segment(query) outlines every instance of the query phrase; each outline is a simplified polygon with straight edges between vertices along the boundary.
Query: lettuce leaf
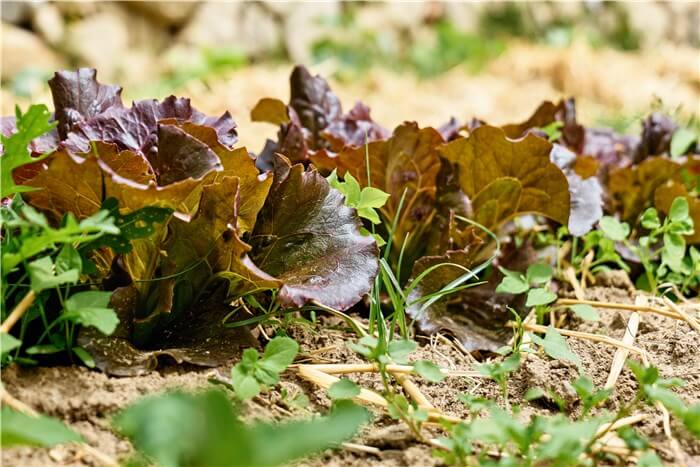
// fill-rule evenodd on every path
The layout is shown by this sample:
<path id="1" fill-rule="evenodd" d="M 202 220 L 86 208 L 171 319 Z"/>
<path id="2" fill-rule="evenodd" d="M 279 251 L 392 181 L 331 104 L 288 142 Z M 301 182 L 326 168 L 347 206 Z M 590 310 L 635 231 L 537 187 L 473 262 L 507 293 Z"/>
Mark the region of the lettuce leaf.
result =
<path id="1" fill-rule="evenodd" d="M 346 148 L 352 148 L 362 146 L 368 142 L 381 140 L 388 137 L 388 131 L 373 121 L 368 107 L 359 102 L 345 115 L 338 97 L 333 93 L 325 79 L 319 76 L 313 76 L 304 66 L 295 66 L 290 77 L 290 101 L 288 105 L 277 99 L 269 98 L 262 98 L 251 112 L 251 120 L 279 125 L 277 141 L 269 140 L 257 159 L 260 168 L 271 168 L 273 153 L 281 153 L 293 163 L 301 162 L 307 164 L 315 154 L 335 154 Z"/>
<path id="2" fill-rule="evenodd" d="M 313 164 L 320 169 L 327 171 L 337 170 L 338 175 L 343 176 L 348 172 L 358 180 L 361 186 L 372 186 L 390 194 L 390 198 L 380 211 L 385 225 L 396 223 L 393 244 L 397 254 L 403 244 L 407 234 L 411 233 L 410 241 L 412 245 L 420 245 L 425 234 L 430 231 L 430 223 L 435 216 L 436 200 L 436 179 L 441 166 L 438 148 L 443 142 L 441 135 L 432 128 L 419 128 L 415 122 L 406 122 L 395 129 L 392 136 L 388 140 L 371 142 L 365 147 L 348 147 L 336 155 L 316 154 L 312 159 Z M 402 197 L 404 198 L 402 209 L 398 212 Z M 410 254 L 415 248 L 410 246 L 407 248 Z"/>
<path id="3" fill-rule="evenodd" d="M 369 290 L 378 270 L 378 249 L 373 237 L 361 233 L 361 224 L 354 210 L 346 206 L 340 192 L 331 188 L 327 180 L 315 170 L 305 171 L 301 164 L 290 165 L 289 160 L 279 157 L 275 174 L 275 183 L 260 215 L 250 239 L 253 261 L 263 270 L 280 280 L 283 284 L 278 295 L 280 302 L 287 306 L 301 306 L 309 301 L 314 300 L 338 309 L 345 310 L 359 301 Z"/>
<path id="4" fill-rule="evenodd" d="M 362 234 L 358 213 L 344 205 L 343 198 L 317 171 L 273 155 L 275 172 L 260 170 L 245 148 L 233 148 L 237 140 L 236 126 L 228 112 L 219 117 L 208 117 L 192 107 L 188 99 L 171 96 L 162 101 L 142 99 L 125 108 L 120 99 L 121 88 L 97 83 L 95 70 L 83 69 L 73 72 L 58 72 L 51 82 L 59 128 L 55 152 L 27 172 L 20 182 L 37 189 L 27 194 L 26 201 L 57 223 L 68 211 L 81 219 L 99 210 L 107 200 L 118 203 L 118 218 L 125 219 L 142 208 L 157 209 L 159 224 L 149 224 L 128 249 L 120 245 L 96 245 L 90 252 L 98 266 L 94 279 L 116 289 L 112 300 L 121 320 L 119 331 L 109 338 L 86 330 L 80 336 L 81 345 L 92 353 L 99 368 L 118 374 L 131 374 L 155 368 L 161 355 L 202 365 L 219 365 L 239 349 L 230 340 L 246 341 L 246 328 L 237 331 L 224 327 L 221 320 L 231 311 L 226 303 L 244 294 L 275 288 L 282 307 L 299 307 L 312 300 L 343 310 L 357 303 L 369 290 L 378 270 L 378 249 L 373 238 Z M 305 138 L 325 140 L 322 114 L 334 122 L 343 117 L 339 104 L 322 79 L 311 77 L 301 69 L 293 78 L 295 89 L 289 110 L 299 124 L 295 127 Z M 353 126 L 367 115 L 363 107 L 356 107 L 336 131 L 364 131 Z M 16 143 L 27 152 L 46 143 L 35 140 Z M 3 120 L 3 131 L 13 132 L 10 120 Z M 32 162 L 28 152 L 22 163 Z M 202 302 L 216 296 L 218 301 Z"/>

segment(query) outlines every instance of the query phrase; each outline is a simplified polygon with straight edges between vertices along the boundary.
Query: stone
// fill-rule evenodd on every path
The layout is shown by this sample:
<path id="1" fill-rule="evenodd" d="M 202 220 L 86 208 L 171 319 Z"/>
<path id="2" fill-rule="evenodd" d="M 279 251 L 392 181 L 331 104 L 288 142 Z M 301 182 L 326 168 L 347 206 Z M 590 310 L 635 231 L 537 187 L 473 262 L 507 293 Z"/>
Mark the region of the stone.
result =
<path id="1" fill-rule="evenodd" d="M 260 3 L 266 10 L 278 16 L 283 17 L 288 15 L 292 13 L 294 9 L 298 7 L 298 3 L 289 1 L 269 0 L 262 0 Z"/>
<path id="2" fill-rule="evenodd" d="M 192 18 L 184 27 L 178 36 L 178 41 L 187 44 L 201 46 L 224 45 L 235 46 L 240 37 L 239 19 L 245 6 L 243 3 L 205 3 L 196 9 Z"/>
<path id="3" fill-rule="evenodd" d="M 169 1 L 148 2 L 146 1 L 125 2 L 126 6 L 136 11 L 143 13 L 162 25 L 169 27 L 182 25 L 190 19 L 198 5 L 198 2 L 184 1 L 179 2 Z"/>
<path id="4" fill-rule="evenodd" d="M 26 70 L 36 70 L 46 72 L 52 72 L 61 66 L 61 61 L 57 54 L 37 36 L 26 30 L 7 23 L 2 23 L 2 55 L 2 79 L 9 79 Z"/>
<path id="5" fill-rule="evenodd" d="M 467 33 L 478 33 L 482 16 L 489 6 L 486 2 L 446 2 L 444 5 L 445 10 L 444 19 L 450 21 L 457 30 Z"/>
<path id="6" fill-rule="evenodd" d="M 289 56 L 290 60 L 296 63 L 311 64 L 311 50 L 313 43 L 325 36 L 329 28 L 320 23 L 322 18 L 336 17 L 341 14 L 341 6 L 339 1 L 329 1 L 321 3 L 299 3 L 295 9 L 284 20 L 284 43 Z"/>
<path id="7" fill-rule="evenodd" d="M 81 65 L 97 68 L 103 80 L 116 76 L 116 70 L 120 68 L 121 59 L 129 49 L 129 26 L 119 13 L 113 10 L 104 10 L 69 25 L 64 46 L 65 50 L 77 58 Z"/>
<path id="8" fill-rule="evenodd" d="M 259 56 L 273 51 L 279 47 L 281 42 L 280 29 L 273 16 L 263 7 L 254 3 L 205 3 L 197 9 L 193 18 L 187 24 L 179 35 L 179 40 L 186 44 L 202 47 L 215 48 L 232 48 L 237 49 L 249 56 Z"/>
<path id="9" fill-rule="evenodd" d="M 32 24 L 33 30 L 37 33 L 49 44 L 56 47 L 63 39 L 65 32 L 64 20 L 60 11 L 56 5 L 48 3 L 42 3 L 34 6 L 32 14 Z"/>
<path id="10" fill-rule="evenodd" d="M 643 47 L 650 47 L 668 38 L 669 27 L 671 23 L 669 11 L 663 5 L 652 2 L 642 2 L 626 8 L 626 13 L 628 17 L 631 28 L 638 34 Z"/>
<path id="11" fill-rule="evenodd" d="M 240 20 L 241 33 L 240 44 L 244 52 L 249 55 L 257 56 L 272 52 L 280 48 L 281 44 L 281 39 L 280 28 L 272 15 L 256 4 L 252 3 L 243 10 L 243 14 Z"/>
<path id="12" fill-rule="evenodd" d="M 159 61 L 157 56 L 164 47 L 169 39 L 163 28 L 151 22 L 142 15 L 134 14 L 120 4 L 105 5 L 98 13 L 86 17 L 69 25 L 63 43 L 64 50 L 76 58 L 79 65 L 93 67 L 98 69 L 101 80 L 107 82 L 111 81 L 126 85 L 130 82 L 137 82 L 147 78 Z"/>
<path id="13" fill-rule="evenodd" d="M 31 10 L 31 6 L 28 2 L 12 1 L 3 1 L 0 10 L 0 15 L 3 22 L 14 24 L 19 24 L 25 22 L 30 16 Z"/>

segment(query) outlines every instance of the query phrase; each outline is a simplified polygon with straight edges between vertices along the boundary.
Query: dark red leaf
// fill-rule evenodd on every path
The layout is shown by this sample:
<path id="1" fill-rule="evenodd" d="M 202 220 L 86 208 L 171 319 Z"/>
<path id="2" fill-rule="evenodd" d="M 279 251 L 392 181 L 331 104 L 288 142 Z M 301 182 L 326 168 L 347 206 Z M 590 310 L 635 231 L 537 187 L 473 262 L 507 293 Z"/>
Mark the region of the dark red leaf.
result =
<path id="1" fill-rule="evenodd" d="M 261 212 L 250 240 L 253 261 L 261 269 L 284 283 L 278 295 L 279 300 L 286 306 L 301 306 L 311 300 L 316 300 L 328 306 L 343 310 L 357 303 L 369 290 L 378 269 L 378 249 L 373 238 L 360 233 L 361 224 L 354 210 L 345 206 L 342 194 L 331 188 L 327 181 L 315 170 L 305 171 L 301 164 L 291 166 L 279 157 L 278 168 L 275 173 L 275 184 Z"/>
<path id="2" fill-rule="evenodd" d="M 118 86 L 101 84 L 96 79 L 96 70 L 89 68 L 81 68 L 76 71 L 58 71 L 49 82 L 54 102 L 56 117 L 59 123 L 57 128 L 61 139 L 65 139 L 75 124 L 81 121 L 98 115 L 111 108 L 122 107 L 121 94 L 122 88 Z"/>

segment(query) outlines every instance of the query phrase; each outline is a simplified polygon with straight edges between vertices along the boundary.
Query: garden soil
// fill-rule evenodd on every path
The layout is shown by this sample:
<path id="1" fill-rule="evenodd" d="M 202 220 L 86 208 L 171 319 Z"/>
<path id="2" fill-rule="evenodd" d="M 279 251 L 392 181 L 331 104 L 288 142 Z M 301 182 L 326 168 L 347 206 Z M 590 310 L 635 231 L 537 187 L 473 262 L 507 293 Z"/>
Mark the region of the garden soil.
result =
<path id="1" fill-rule="evenodd" d="M 110 420 L 114 414 L 139 398 L 172 389 L 197 390 L 209 386 L 211 381 L 228 379 L 233 362 L 219 368 L 209 369 L 165 364 L 161 370 L 143 376 L 116 378 L 81 367 L 6 368 L 1 378 L 7 391 L 37 411 L 61 419 L 83 436 L 87 443 L 113 458 L 124 459 L 132 449 L 129 443 L 110 430 Z M 423 466 L 442 465 L 432 455 L 431 448 L 416 441 L 405 427 L 377 409 L 373 421 L 352 442 L 379 450 L 369 454 L 352 446 L 327 451 L 297 464 L 306 467 L 361 466 Z M 635 345 L 645 350 L 664 378 L 679 377 L 688 383 L 676 392 L 688 403 L 700 401 L 700 337 L 684 322 L 646 313 L 642 315 Z M 581 412 L 570 384 L 579 374 L 574 364 L 531 353 L 509 380 L 510 401 L 523 407 L 519 417 L 554 413 L 556 405 L 544 399 L 526 403 L 522 398 L 529 388 L 537 387 L 554 392 L 566 402 L 573 415 Z M 307 417 L 314 413 L 325 413 L 331 403 L 324 390 L 300 378 L 293 367 L 284 373 L 280 385 L 245 404 L 243 416 L 248 420 L 276 420 Z M 318 327 L 295 323 L 286 330 L 301 346 L 300 363 L 362 363 L 361 358 L 346 346 L 355 337 L 333 318 L 320 318 Z M 467 412 L 456 396 L 465 393 L 501 400 L 500 391 L 494 382 L 482 378 L 449 377 L 437 385 L 416 381 L 424 395 L 445 414 L 466 418 Z M 6 467 L 92 466 L 100 464 L 79 446 L 60 446 L 49 449 L 37 448 L 2 449 L 2 465 Z M 644 409 L 647 416 L 637 427 L 650 441 L 668 465 L 700 465 L 700 442 L 687 435 L 679 425 L 672 421 L 672 430 L 684 453 L 685 459 L 676 458 L 663 431 L 661 413 L 651 406 Z M 476 359 L 464 353 L 446 336 L 418 336 L 420 347 L 414 358 L 427 359 L 452 370 L 473 370 Z M 605 383 L 615 349 L 605 344 L 569 338 L 570 348 L 581 357 L 583 369 L 599 387 Z M 583 322 L 571 317 L 563 327 L 622 338 L 630 312 L 600 309 L 601 322 Z M 630 289 L 598 285 L 586 289 L 586 299 L 632 304 L 635 295 Z M 611 398 L 603 409 L 612 410 L 633 397 L 636 386 L 630 371 L 625 369 L 618 380 Z M 380 389 L 379 377 L 373 373 L 348 376 L 367 389 Z M 429 428 L 429 436 L 440 437 L 439 428 Z M 307 397 L 308 403 L 298 403 Z"/>

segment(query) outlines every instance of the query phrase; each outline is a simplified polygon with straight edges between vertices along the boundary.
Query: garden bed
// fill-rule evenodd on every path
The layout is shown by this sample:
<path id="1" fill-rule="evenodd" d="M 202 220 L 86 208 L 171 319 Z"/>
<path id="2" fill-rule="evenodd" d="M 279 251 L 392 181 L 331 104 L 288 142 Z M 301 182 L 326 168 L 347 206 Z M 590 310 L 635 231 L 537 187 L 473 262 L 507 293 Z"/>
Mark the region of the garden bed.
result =
<path id="1" fill-rule="evenodd" d="M 113 432 L 110 426 L 110 416 L 142 397 L 173 389 L 202 390 L 213 379 L 226 379 L 233 363 L 214 369 L 168 366 L 159 371 L 144 376 L 116 378 L 81 367 L 8 368 L 3 373 L 3 382 L 7 391 L 21 396 L 22 401 L 38 411 L 61 419 L 83 436 L 90 445 L 113 458 L 121 458 L 133 450 L 128 441 Z M 352 445 L 329 451 L 297 464 L 305 466 L 387 466 L 442 465 L 432 454 L 432 448 L 416 441 L 406 427 L 378 410 L 373 424 L 363 429 Z M 686 323 L 653 314 L 643 314 L 634 344 L 647 353 L 664 378 L 680 377 L 688 383 L 677 392 L 688 404 L 700 398 L 700 342 L 697 335 Z M 579 373 L 574 364 L 531 354 L 508 382 L 511 404 L 523 406 L 522 417 L 553 414 L 557 407 L 550 401 L 527 402 L 523 399 L 528 389 L 537 387 L 553 391 L 571 404 L 574 414 L 578 411 L 575 394 L 569 384 Z M 293 368 L 284 373 L 280 386 L 246 403 L 244 412 L 247 419 L 283 420 L 289 417 L 308 417 L 310 413 L 325 412 L 331 403 L 325 390 L 301 378 Z M 365 363 L 345 345 L 356 337 L 338 319 L 321 319 L 319 327 L 294 324 L 286 330 L 301 346 L 300 359 L 305 364 L 332 364 Z M 481 378 L 449 377 L 439 384 L 417 382 L 422 393 L 443 413 L 460 418 L 468 416 L 468 411 L 456 396 L 466 393 L 498 400 L 501 392 L 495 382 Z M 22 448 L 2 449 L 2 464 L 31 467 L 102 465 L 79 447 L 60 447 L 50 448 Z M 677 438 L 681 448 L 687 457 L 678 460 L 663 429 L 662 413 L 651 406 L 637 413 L 646 417 L 635 425 L 649 440 L 666 463 L 693 465 L 700 462 L 700 442 L 687 435 Z M 415 358 L 430 360 L 442 367 L 457 371 L 473 370 L 475 362 L 473 356 L 463 353 L 448 336 L 424 337 Z M 605 384 L 616 348 L 602 343 L 569 339 L 571 350 L 581 357 L 584 372 L 599 386 Z M 565 328 L 621 339 L 631 312 L 600 308 L 601 321 L 593 323 L 572 319 Z M 628 288 L 593 286 L 586 291 L 586 299 L 607 302 L 633 304 L 634 292 Z M 629 401 L 637 389 L 629 371 L 625 369 L 618 380 L 610 400 L 602 408 L 614 411 L 621 401 Z M 375 373 L 349 376 L 364 388 L 380 390 L 379 378 Z M 301 394 L 308 396 L 309 404 L 303 408 L 292 401 Z M 674 433 L 679 433 L 677 425 L 673 423 Z M 431 429 L 437 438 L 439 430 Z M 279 391 L 287 391 L 284 398 Z"/>
<path id="2" fill-rule="evenodd" d="M 574 98 L 542 102 L 527 120 L 497 127 L 479 119 L 451 119 L 434 128 L 406 120 L 391 130 L 379 124 L 361 101 L 345 110 L 326 80 L 297 65 L 291 72 L 289 100 L 263 96 L 252 108 L 249 120 L 271 124 L 269 138 L 253 149 L 240 146 L 237 125 L 228 111 L 213 117 L 196 110 L 189 99 L 173 96 L 124 104 L 119 86 L 99 83 L 95 70 L 60 71 L 49 82 L 56 110 L 39 104 L 2 119 L 2 266 L 3 460 L 12 465 L 158 463 L 168 467 L 196 465 L 279 465 L 293 460 L 307 465 L 542 464 L 693 464 L 700 455 L 700 368 L 697 294 L 700 286 L 700 144 L 696 120 L 654 112 L 642 120 L 639 136 L 580 123 Z"/>

